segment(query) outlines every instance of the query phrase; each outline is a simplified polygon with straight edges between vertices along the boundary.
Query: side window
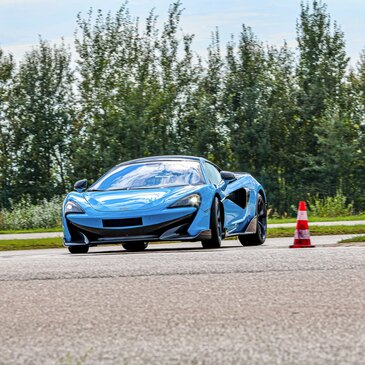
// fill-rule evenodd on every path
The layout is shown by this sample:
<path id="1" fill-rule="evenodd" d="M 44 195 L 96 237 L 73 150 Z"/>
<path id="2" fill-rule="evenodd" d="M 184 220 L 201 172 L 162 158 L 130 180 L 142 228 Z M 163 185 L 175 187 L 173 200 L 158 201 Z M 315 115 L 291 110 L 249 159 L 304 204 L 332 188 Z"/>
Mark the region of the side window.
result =
<path id="1" fill-rule="evenodd" d="M 205 162 L 204 164 L 207 176 L 211 183 L 216 185 L 218 186 L 222 180 L 220 173 L 217 169 L 216 167 L 209 163 L 207 163 Z"/>

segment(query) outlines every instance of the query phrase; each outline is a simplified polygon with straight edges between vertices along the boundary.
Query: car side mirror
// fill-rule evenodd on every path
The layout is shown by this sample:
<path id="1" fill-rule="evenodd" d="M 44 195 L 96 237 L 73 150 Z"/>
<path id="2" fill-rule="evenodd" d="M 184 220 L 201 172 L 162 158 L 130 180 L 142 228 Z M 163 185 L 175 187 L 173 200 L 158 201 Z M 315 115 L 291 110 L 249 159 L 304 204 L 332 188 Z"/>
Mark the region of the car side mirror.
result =
<path id="1" fill-rule="evenodd" d="M 234 173 L 227 171 L 221 171 L 220 174 L 222 179 L 227 182 L 232 182 L 236 180 L 236 177 Z"/>
<path id="2" fill-rule="evenodd" d="M 74 188 L 77 192 L 81 192 L 83 191 L 87 188 L 88 184 L 88 180 L 87 179 L 83 179 L 78 181 L 74 184 Z"/>

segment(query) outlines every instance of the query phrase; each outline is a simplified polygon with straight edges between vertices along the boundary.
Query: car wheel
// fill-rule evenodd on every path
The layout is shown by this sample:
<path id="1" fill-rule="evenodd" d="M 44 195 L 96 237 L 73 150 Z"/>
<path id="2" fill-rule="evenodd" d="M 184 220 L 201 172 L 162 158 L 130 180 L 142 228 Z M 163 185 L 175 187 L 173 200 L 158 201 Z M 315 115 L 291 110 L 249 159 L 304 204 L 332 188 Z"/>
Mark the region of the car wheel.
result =
<path id="1" fill-rule="evenodd" d="M 212 208 L 211 207 L 210 227 L 212 236 L 211 239 L 207 240 L 203 240 L 202 243 L 203 248 L 217 248 L 221 247 L 222 236 L 223 228 L 221 210 L 218 198 L 216 196 L 213 201 Z"/>
<path id="2" fill-rule="evenodd" d="M 145 250 L 147 248 L 148 244 L 147 242 L 135 241 L 137 242 L 127 242 L 122 244 L 123 248 L 128 251 L 134 252 L 141 251 Z"/>
<path id="3" fill-rule="evenodd" d="M 89 246 L 85 245 L 80 245 L 78 246 L 69 246 L 68 249 L 71 254 L 83 254 L 88 252 L 89 248 Z"/>
<path id="4" fill-rule="evenodd" d="M 265 242 L 266 238 L 267 228 L 267 216 L 266 205 L 262 196 L 263 195 L 258 195 L 257 203 L 256 208 L 257 223 L 256 228 L 256 233 L 252 234 L 242 235 L 238 236 L 240 243 L 244 246 L 254 246 L 261 245 Z"/>

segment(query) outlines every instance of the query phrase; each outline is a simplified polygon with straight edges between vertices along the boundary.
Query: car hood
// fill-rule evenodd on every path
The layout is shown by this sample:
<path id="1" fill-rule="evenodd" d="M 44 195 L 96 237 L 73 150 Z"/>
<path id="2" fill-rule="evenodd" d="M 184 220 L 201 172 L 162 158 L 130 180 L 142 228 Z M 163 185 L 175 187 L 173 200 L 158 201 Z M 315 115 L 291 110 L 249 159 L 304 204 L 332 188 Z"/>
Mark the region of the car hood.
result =
<path id="1" fill-rule="evenodd" d="M 90 205 L 94 209 L 98 211 L 109 212 L 142 210 L 147 209 L 151 209 L 158 205 L 164 205 L 168 206 L 181 197 L 199 190 L 196 186 L 182 186 L 180 187 L 163 188 L 153 189 L 123 190 L 117 191 L 89 192 L 83 193 L 85 199 Z"/>

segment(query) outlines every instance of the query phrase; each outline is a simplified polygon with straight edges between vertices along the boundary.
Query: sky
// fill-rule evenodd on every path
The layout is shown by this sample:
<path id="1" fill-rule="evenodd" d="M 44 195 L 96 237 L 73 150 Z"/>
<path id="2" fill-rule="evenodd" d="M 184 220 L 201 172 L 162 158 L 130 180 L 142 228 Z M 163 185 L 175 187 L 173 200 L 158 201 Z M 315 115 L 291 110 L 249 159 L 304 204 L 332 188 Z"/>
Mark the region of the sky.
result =
<path id="1" fill-rule="evenodd" d="M 231 34 L 238 35 L 243 24 L 251 27 L 260 40 L 271 45 L 281 46 L 285 40 L 292 47 L 296 47 L 296 22 L 300 9 L 300 0 L 182 0 L 184 9 L 181 26 L 185 33 L 195 34 L 193 49 L 202 56 L 206 55 L 206 49 L 210 42 L 211 33 L 218 26 L 222 42 L 227 42 L 230 38 Z M 23 57 L 24 53 L 32 48 L 38 41 L 40 34 L 43 39 L 58 43 L 63 36 L 65 43 L 72 45 L 74 32 L 76 28 L 76 15 L 80 12 L 85 15 L 90 8 L 115 11 L 123 4 L 122 0 L 0 0 L 0 47 L 4 50 L 12 53 L 18 62 Z M 345 33 L 347 53 L 351 58 L 351 64 L 355 64 L 359 57 L 361 50 L 365 48 L 365 0 L 327 0 L 328 10 L 333 20 L 337 22 Z M 153 7 L 158 15 L 161 23 L 166 17 L 169 4 L 174 0 L 129 0 L 128 5 L 132 16 L 144 19 Z"/>

